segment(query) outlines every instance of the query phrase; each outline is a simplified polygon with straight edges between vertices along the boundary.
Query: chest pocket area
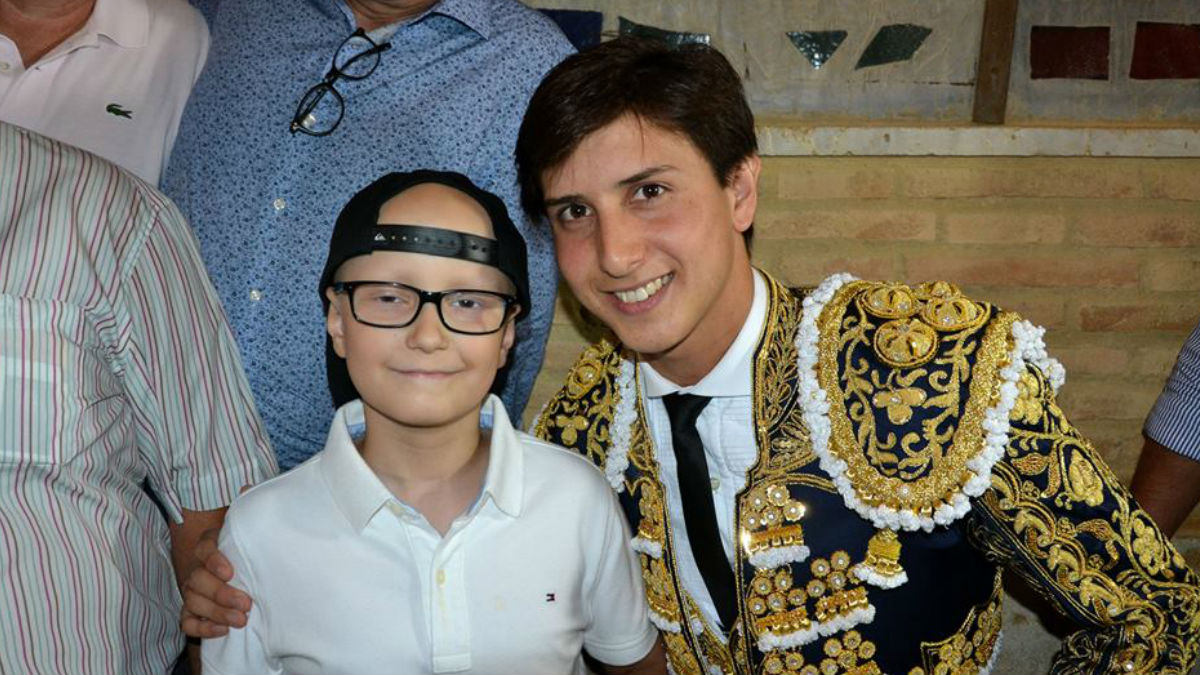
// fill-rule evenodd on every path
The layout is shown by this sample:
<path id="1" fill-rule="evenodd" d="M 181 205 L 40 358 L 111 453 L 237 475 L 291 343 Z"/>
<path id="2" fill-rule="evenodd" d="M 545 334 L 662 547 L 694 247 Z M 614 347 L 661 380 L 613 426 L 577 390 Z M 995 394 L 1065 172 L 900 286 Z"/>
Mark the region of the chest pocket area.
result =
<path id="1" fill-rule="evenodd" d="M 0 464 L 65 464 L 87 449 L 101 444 L 117 447 L 127 441 L 128 425 L 118 423 L 124 418 L 125 400 L 119 377 L 113 372 L 107 350 L 90 318 L 82 308 L 61 302 L 5 296 L 0 296 Z"/>

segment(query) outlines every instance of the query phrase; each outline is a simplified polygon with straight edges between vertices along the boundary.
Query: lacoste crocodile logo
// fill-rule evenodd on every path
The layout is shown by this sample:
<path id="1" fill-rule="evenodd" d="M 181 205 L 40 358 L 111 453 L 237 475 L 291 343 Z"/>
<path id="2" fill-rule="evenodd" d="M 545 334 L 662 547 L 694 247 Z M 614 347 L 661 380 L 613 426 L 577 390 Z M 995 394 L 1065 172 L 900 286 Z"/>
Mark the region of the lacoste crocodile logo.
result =
<path id="1" fill-rule="evenodd" d="M 111 103 L 106 106 L 105 110 L 110 114 L 127 119 L 132 119 L 133 113 L 131 110 L 124 109 L 120 104 L 115 103 Z"/>

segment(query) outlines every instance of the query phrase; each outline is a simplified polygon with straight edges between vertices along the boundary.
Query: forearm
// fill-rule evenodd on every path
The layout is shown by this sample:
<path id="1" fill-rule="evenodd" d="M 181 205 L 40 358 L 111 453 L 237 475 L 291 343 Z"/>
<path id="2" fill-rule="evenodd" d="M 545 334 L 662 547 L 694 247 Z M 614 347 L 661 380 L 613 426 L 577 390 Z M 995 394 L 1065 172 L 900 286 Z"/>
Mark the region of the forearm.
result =
<path id="1" fill-rule="evenodd" d="M 227 508 L 207 511 L 196 511 L 182 510 L 183 522 L 169 524 L 172 561 L 178 585 L 182 592 L 184 584 L 194 569 L 204 563 L 194 555 L 195 548 L 204 533 L 210 530 L 219 530 L 223 523 Z"/>
<path id="2" fill-rule="evenodd" d="M 1153 518 L 1168 537 L 1174 534 L 1200 500 L 1200 463 L 1166 448 L 1150 438 L 1146 438 L 1131 485 L 1131 490 L 1137 502 Z"/>

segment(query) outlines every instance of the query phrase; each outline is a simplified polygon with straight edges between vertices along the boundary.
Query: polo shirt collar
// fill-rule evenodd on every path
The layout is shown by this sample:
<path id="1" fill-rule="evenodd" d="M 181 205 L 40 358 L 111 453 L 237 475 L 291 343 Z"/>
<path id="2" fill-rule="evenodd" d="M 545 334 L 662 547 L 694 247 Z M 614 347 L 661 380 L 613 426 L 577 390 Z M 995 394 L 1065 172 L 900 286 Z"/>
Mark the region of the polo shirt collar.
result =
<path id="1" fill-rule="evenodd" d="M 362 531 L 378 511 L 392 500 L 394 496 L 364 461 L 353 440 L 351 429 L 362 430 L 364 423 L 363 404 L 357 399 L 342 406 L 335 414 L 324 450 L 319 459 L 319 468 L 325 479 L 328 488 L 336 504 L 355 530 Z"/>
<path id="2" fill-rule="evenodd" d="M 353 440 L 352 429 L 356 434 L 365 425 L 362 400 L 354 400 L 340 407 L 334 417 L 319 467 L 335 503 L 356 531 L 362 531 L 378 511 L 396 498 L 365 462 Z M 520 516 L 523 497 L 523 444 L 519 433 L 513 427 L 499 398 L 490 394 L 481 409 L 481 419 L 491 419 L 491 437 L 489 449 L 489 461 L 480 497 L 474 510 L 482 506 L 484 500 L 490 498 L 501 512 L 514 518 Z"/>
<path id="3" fill-rule="evenodd" d="M 147 45 L 149 35 L 150 11 L 146 0 L 96 0 L 92 14 L 84 28 L 84 32 L 94 35 L 106 37 L 121 47 L 130 48 L 138 48 Z"/>
<path id="4" fill-rule="evenodd" d="M 754 352 L 766 320 L 767 306 L 767 293 L 766 284 L 760 272 L 753 270 L 753 297 L 750 310 L 738 334 L 718 363 L 697 383 L 689 387 L 682 387 L 660 374 L 649 364 L 643 362 L 639 364 L 644 393 L 649 398 L 659 398 L 675 392 L 704 396 L 712 398 L 751 396 L 752 390 L 752 369 Z"/>
<path id="5" fill-rule="evenodd" d="M 523 500 L 524 452 L 520 432 L 514 429 L 503 405 L 497 396 L 489 394 L 481 411 L 481 416 L 484 420 L 491 417 L 491 435 L 489 453 L 489 463 L 480 500 L 490 497 L 502 512 L 514 518 L 520 516 Z"/>

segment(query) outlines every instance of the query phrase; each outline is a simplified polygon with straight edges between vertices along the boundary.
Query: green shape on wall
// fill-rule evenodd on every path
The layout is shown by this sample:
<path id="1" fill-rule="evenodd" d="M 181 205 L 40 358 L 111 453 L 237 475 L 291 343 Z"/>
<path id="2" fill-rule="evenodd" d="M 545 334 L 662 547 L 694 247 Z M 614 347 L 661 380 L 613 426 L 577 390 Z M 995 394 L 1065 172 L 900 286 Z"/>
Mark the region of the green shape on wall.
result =
<path id="1" fill-rule="evenodd" d="M 859 69 L 909 60 L 932 32 L 930 28 L 912 24 L 892 24 L 881 27 L 863 52 L 855 68 Z"/>
<path id="2" fill-rule="evenodd" d="M 793 31 L 786 33 L 797 49 L 806 57 L 814 69 L 820 69 L 832 56 L 847 36 L 847 31 L 841 30 L 834 30 L 830 31 Z"/>

